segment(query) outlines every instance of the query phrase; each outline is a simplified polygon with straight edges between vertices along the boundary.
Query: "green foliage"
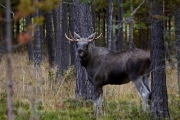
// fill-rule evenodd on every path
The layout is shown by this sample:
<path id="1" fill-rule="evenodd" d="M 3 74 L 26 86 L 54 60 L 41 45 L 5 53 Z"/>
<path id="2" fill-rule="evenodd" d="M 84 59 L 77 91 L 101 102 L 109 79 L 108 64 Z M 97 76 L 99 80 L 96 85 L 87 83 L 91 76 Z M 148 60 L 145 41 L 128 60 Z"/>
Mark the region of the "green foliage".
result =
<path id="1" fill-rule="evenodd" d="M 40 117 L 39 119 L 42 120 L 58 120 L 59 119 L 57 113 L 52 111 L 45 111 Z"/>
<path id="2" fill-rule="evenodd" d="M 180 117 L 180 97 L 173 95 L 169 95 L 169 109 L 170 115 L 173 120 L 178 120 Z"/>
<path id="3" fill-rule="evenodd" d="M 43 23 L 45 18 L 42 16 L 38 17 L 33 18 L 33 22 L 39 24 L 37 25 L 42 25 Z"/>
<path id="4" fill-rule="evenodd" d="M 132 0 L 129 0 L 127 1 L 120 5 L 122 6 L 120 7 L 127 8 L 129 9 L 131 4 L 132 5 L 133 5 Z"/>
<path id="5" fill-rule="evenodd" d="M 91 0 L 80 0 L 80 4 L 81 2 L 86 3 L 87 3 Z"/>
<path id="6" fill-rule="evenodd" d="M 7 106 L 6 94 L 4 93 L 0 93 L 0 120 L 5 120 L 6 119 L 7 109 L 6 104 Z"/>
<path id="7" fill-rule="evenodd" d="M 146 26 L 144 22 L 138 22 L 140 23 L 136 23 L 135 27 L 139 29 L 141 28 L 145 28 Z"/>
<path id="8" fill-rule="evenodd" d="M 93 0 L 92 2 L 93 8 L 94 8 L 96 12 L 101 10 L 106 9 L 107 4 L 106 1 L 107 0 Z"/>
<path id="9" fill-rule="evenodd" d="M 20 0 L 20 2 L 18 8 L 18 14 L 16 14 L 16 16 L 21 17 L 25 17 L 30 14 L 32 14 L 38 10 L 39 9 L 46 10 L 44 11 L 49 11 L 53 9 L 55 7 L 61 3 L 61 0 L 44 0 L 40 2 L 36 1 L 32 2 L 31 0 Z"/>
<path id="10" fill-rule="evenodd" d="M 127 10 L 126 13 L 123 14 L 123 17 L 130 17 L 131 15 L 131 11 L 129 10 Z"/>
<path id="11" fill-rule="evenodd" d="M 166 40 L 171 38 L 170 32 L 165 32 L 164 37 Z"/>

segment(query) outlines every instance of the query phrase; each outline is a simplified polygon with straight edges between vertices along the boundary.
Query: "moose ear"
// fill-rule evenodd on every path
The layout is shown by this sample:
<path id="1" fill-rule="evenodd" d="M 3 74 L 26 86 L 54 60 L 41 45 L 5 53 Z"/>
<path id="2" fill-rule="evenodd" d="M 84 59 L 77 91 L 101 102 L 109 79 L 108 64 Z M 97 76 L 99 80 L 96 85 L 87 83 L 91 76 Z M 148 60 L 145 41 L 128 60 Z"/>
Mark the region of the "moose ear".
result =
<path id="1" fill-rule="evenodd" d="M 87 38 L 90 39 L 94 39 L 95 38 L 96 32 L 92 34 Z"/>
<path id="2" fill-rule="evenodd" d="M 81 38 L 75 31 L 74 34 L 75 39 L 80 39 Z"/>

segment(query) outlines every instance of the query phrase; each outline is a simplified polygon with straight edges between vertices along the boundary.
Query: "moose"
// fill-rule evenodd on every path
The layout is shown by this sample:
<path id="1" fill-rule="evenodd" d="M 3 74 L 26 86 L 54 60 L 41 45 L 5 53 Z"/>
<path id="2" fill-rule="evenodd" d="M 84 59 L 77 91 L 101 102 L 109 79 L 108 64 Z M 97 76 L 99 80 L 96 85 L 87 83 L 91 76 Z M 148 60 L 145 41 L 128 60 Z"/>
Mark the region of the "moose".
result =
<path id="1" fill-rule="evenodd" d="M 94 102 L 94 112 L 95 116 L 100 116 L 102 112 L 102 97 L 103 91 L 102 87 L 105 85 L 109 84 L 114 85 L 119 85 L 129 83 L 131 80 L 142 97 L 142 101 L 143 111 L 147 111 L 146 110 L 148 106 L 150 93 L 151 93 L 149 76 L 150 68 L 150 53 L 147 51 L 141 49 L 135 48 L 132 49 L 127 51 L 119 52 L 112 51 L 104 47 L 97 47 L 90 43 L 94 40 L 98 39 L 101 35 L 101 34 L 97 37 L 95 37 L 96 33 L 91 34 L 90 36 L 86 38 L 82 37 L 76 33 L 74 31 L 74 38 L 71 33 L 70 35 L 70 39 L 65 33 L 65 37 L 70 41 L 78 43 L 77 44 L 77 55 L 80 59 L 81 66 L 85 67 L 87 72 L 89 81 L 93 84 L 94 88 L 93 100 Z"/>

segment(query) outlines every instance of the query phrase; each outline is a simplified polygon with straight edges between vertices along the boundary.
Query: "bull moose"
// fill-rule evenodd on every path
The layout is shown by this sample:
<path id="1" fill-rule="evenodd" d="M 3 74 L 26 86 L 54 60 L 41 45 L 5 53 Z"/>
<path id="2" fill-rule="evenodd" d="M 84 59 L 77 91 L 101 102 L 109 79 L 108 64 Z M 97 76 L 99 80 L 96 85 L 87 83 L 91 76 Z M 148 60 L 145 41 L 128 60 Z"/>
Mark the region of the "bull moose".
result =
<path id="1" fill-rule="evenodd" d="M 86 38 L 82 37 L 76 33 L 74 31 L 74 37 L 70 34 L 71 39 L 65 34 L 66 38 L 71 41 L 77 43 L 77 55 L 80 59 L 80 62 L 83 67 L 85 67 L 87 72 L 89 81 L 93 84 L 94 88 L 93 100 L 94 102 L 94 110 L 95 116 L 97 116 L 101 115 L 102 111 L 102 96 L 103 92 L 102 88 L 103 86 L 108 84 L 115 85 L 119 85 L 129 83 L 131 80 L 142 97 L 142 102 L 143 110 L 146 111 L 148 103 L 151 90 L 150 87 L 149 73 L 150 69 L 150 53 L 144 50 L 136 48 L 126 51 L 120 52 L 116 52 L 106 49 L 108 48 L 102 47 L 97 47 L 92 44 L 90 44 L 93 40 L 97 39 L 101 36 L 100 34 L 97 38 L 95 33 L 91 34 L 90 36 Z"/>

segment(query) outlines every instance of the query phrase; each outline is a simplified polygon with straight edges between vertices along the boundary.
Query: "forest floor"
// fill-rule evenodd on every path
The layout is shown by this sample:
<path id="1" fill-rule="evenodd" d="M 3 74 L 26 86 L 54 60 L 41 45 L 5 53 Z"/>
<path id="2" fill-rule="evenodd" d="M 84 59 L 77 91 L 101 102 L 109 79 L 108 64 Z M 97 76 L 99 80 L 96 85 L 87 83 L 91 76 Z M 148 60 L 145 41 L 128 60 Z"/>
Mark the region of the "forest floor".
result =
<path id="1" fill-rule="evenodd" d="M 13 57 L 12 69 L 13 75 L 13 91 L 14 111 L 16 120 L 27 120 L 31 119 L 48 120 L 96 120 L 93 116 L 93 101 L 78 100 L 74 99 L 75 91 L 75 72 L 72 66 L 66 71 L 63 72 L 63 76 L 61 84 L 56 80 L 56 69 L 49 69 L 47 57 L 42 59 L 41 67 L 39 71 L 34 70 L 34 64 L 29 62 L 26 53 L 21 54 L 14 54 Z M 103 88 L 104 91 L 103 96 L 103 115 L 98 120 L 151 120 L 150 114 L 142 112 L 141 99 L 139 94 L 135 88 L 132 83 L 119 86 L 112 86 L 108 85 Z M 177 77 L 177 71 L 168 66 L 166 67 L 167 79 L 167 84 L 169 109 L 170 115 L 172 120 L 176 120 L 180 119 L 180 99 L 178 95 Z M 5 57 L 3 57 L 0 66 L 0 120 L 6 120 L 7 118 L 6 113 L 7 115 L 6 88 L 6 62 Z"/>

